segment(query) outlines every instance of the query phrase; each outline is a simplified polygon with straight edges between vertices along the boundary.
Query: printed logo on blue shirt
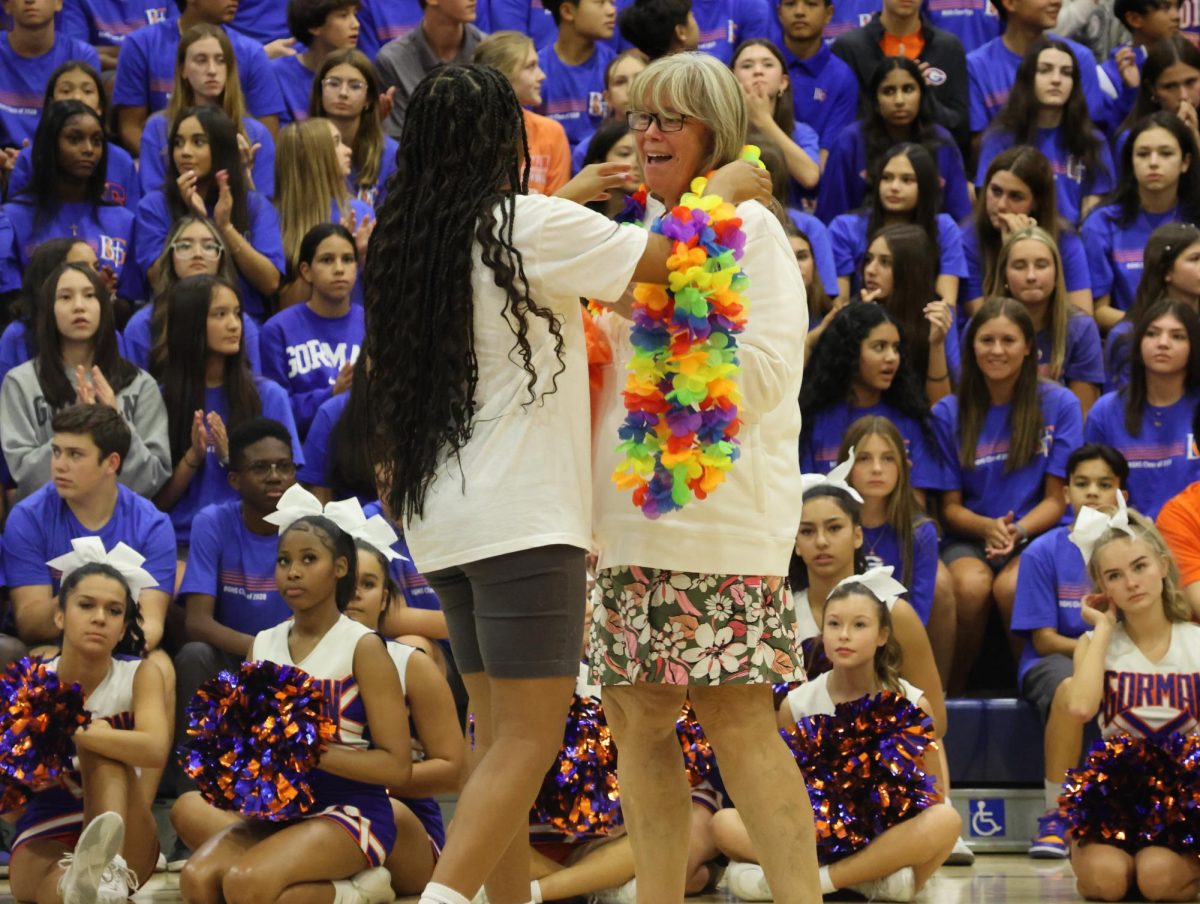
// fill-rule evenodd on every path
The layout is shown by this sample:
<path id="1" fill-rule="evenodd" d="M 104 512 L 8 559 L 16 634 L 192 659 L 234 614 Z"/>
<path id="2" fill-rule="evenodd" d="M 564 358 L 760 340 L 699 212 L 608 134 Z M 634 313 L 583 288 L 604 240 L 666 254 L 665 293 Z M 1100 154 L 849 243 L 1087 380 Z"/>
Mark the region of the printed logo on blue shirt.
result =
<path id="1" fill-rule="evenodd" d="M 603 117 L 607 114 L 607 106 L 602 92 L 589 92 L 587 111 L 590 116 Z"/>
<path id="2" fill-rule="evenodd" d="M 1195 460 L 1200 459 L 1200 449 L 1198 449 L 1192 432 L 1188 432 L 1186 440 L 1187 452 L 1187 460 Z"/>
<path id="3" fill-rule="evenodd" d="M 123 267 L 126 258 L 127 248 L 127 241 L 122 238 L 109 236 L 101 234 L 99 237 L 100 241 L 100 247 L 98 255 L 101 261 L 109 263 L 116 269 Z"/>
<path id="4" fill-rule="evenodd" d="M 357 343 L 349 347 L 346 342 L 339 342 L 335 347 L 319 339 L 311 339 L 303 343 L 287 346 L 288 362 L 288 377 L 293 378 L 316 369 L 334 368 L 338 369 L 357 360 L 361 348 Z"/>
<path id="5" fill-rule="evenodd" d="M 166 7 L 159 7 L 157 8 L 147 9 L 145 12 L 148 24 L 152 25 L 167 19 L 167 11 Z"/>

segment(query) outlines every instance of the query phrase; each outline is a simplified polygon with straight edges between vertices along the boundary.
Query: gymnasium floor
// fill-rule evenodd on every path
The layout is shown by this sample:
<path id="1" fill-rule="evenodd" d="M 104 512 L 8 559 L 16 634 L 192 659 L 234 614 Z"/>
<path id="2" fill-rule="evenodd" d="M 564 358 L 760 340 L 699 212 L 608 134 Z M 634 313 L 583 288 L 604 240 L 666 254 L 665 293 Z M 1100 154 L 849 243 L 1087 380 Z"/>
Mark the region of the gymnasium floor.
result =
<path id="1" fill-rule="evenodd" d="M 934 904 L 1046 904 L 1080 900 L 1075 896 L 1073 875 L 1065 862 L 1034 861 L 1019 855 L 992 855 L 979 857 L 973 867 L 944 867 L 931 881 L 917 900 Z M 147 888 L 132 899 L 139 904 L 175 904 L 181 900 L 178 894 L 176 877 L 158 874 Z M 736 900 L 723 894 L 687 899 L 698 904 L 724 903 Z M 0 904 L 9 904 L 14 900 L 8 894 L 7 882 L 0 881 Z M 401 899 L 400 904 L 412 904 L 417 899 Z M 856 900 L 854 895 L 845 895 L 842 900 Z"/>

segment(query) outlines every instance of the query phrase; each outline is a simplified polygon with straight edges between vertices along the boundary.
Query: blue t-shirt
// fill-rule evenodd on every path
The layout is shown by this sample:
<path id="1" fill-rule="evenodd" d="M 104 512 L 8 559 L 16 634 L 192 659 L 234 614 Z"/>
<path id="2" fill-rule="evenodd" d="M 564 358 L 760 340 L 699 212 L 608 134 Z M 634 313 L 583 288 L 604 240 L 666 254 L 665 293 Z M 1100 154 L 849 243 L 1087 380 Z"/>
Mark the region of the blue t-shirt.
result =
<path id="1" fill-rule="evenodd" d="M 1082 415 L 1079 401 L 1071 392 L 1058 384 L 1042 381 L 1038 387 L 1043 423 L 1041 449 L 1024 467 L 1010 473 L 1005 471 L 1009 448 L 1011 404 L 990 406 L 976 444 L 974 468 L 964 469 L 959 462 L 959 409 L 957 396 L 948 396 L 938 401 L 933 408 L 933 426 L 947 481 L 940 489 L 961 492 L 963 506 L 979 515 L 991 518 L 1003 517 L 1010 509 L 1019 521 L 1044 498 L 1044 483 L 1047 476 L 1067 478 L 1066 464 L 1070 453 L 1082 444 Z"/>
<path id="2" fill-rule="evenodd" d="M 925 0 L 923 8 L 934 26 L 941 28 L 955 35 L 968 53 L 996 38 L 1003 32 L 1003 25 L 991 0 Z"/>
<path id="3" fill-rule="evenodd" d="M 1066 638 L 1078 638 L 1091 629 L 1080 617 L 1082 598 L 1093 590 L 1082 554 L 1068 538 L 1071 526 L 1058 526 L 1035 539 L 1022 551 L 1011 623 L 1012 631 L 1028 640 L 1037 629 L 1051 628 Z M 1031 642 L 1026 642 L 1018 666 L 1018 687 L 1022 684 L 1027 671 L 1041 659 Z"/>
<path id="4" fill-rule="evenodd" d="M 1100 397 L 1090 411 L 1084 430 L 1085 442 L 1110 444 L 1125 456 L 1130 468 L 1128 481 L 1129 505 L 1151 519 L 1156 517 L 1160 508 L 1171 498 L 1200 478 L 1200 456 L 1197 452 L 1192 433 L 1192 417 L 1200 395 L 1200 391 L 1192 391 L 1170 406 L 1160 408 L 1144 403 L 1140 435 L 1132 437 L 1125 429 L 1125 401 L 1120 392 L 1110 392 Z"/>
<path id="5" fill-rule="evenodd" d="M 284 104 L 284 110 L 280 118 L 280 125 L 292 122 L 308 119 L 312 88 L 316 74 L 302 63 L 299 55 L 282 57 L 270 61 L 270 66 L 277 80 Z"/>
<path id="6" fill-rule="evenodd" d="M 16 232 L 3 207 L 0 205 L 0 292 L 9 292 L 21 289 L 21 271 L 17 264 Z"/>
<path id="7" fill-rule="evenodd" d="M 396 157 L 399 146 L 397 140 L 389 136 L 385 135 L 379 175 L 374 184 L 360 185 L 357 168 L 353 168 L 348 181 L 348 186 L 352 194 L 357 200 L 369 205 L 374 209 L 380 205 L 386 193 L 386 183 L 396 169 Z"/>
<path id="8" fill-rule="evenodd" d="M 923 623 L 927 625 L 932 608 L 938 563 L 938 538 L 936 526 L 931 520 L 926 519 L 913 529 L 913 550 L 912 577 L 908 584 L 908 591 L 904 596 L 914 608 Z M 894 567 L 894 577 L 903 581 L 903 563 L 896 531 L 887 523 L 878 527 L 863 527 L 863 551 L 868 568 L 886 566 Z"/>
<path id="9" fill-rule="evenodd" d="M 1008 49 L 1001 37 L 997 37 L 967 54 L 967 64 L 969 83 L 969 122 L 971 132 L 982 132 L 1006 103 L 1022 57 Z M 1082 45 L 1069 39 L 1047 33 L 1046 38 L 1062 41 L 1071 49 L 1080 73 L 1080 84 L 1093 121 L 1104 121 L 1108 106 L 1108 97 L 1100 88 L 1095 58 L 1091 51 Z"/>
<path id="10" fill-rule="evenodd" d="M 247 529 L 242 515 L 240 499 L 234 499 L 207 506 L 195 514 L 187 563 L 178 595 L 199 594 L 215 597 L 214 618 L 220 625 L 251 635 L 274 626 L 291 617 L 292 612 L 276 589 L 275 567 L 278 545 L 278 533 L 258 534 Z"/>
<path id="11" fill-rule="evenodd" d="M 491 31 L 514 30 L 529 36 L 534 42 L 536 48 L 540 49 L 553 43 L 557 39 L 558 31 L 551 13 L 544 6 L 541 0 L 489 0 Z M 477 20 L 476 25 L 484 30 Z"/>
<path id="12" fill-rule="evenodd" d="M 607 110 L 603 95 L 605 87 L 605 71 L 615 55 L 611 49 L 598 43 L 588 60 L 577 66 L 567 65 L 559 57 L 551 43 L 538 52 L 539 63 L 546 76 L 541 92 L 542 102 L 534 111 L 557 121 L 562 125 L 571 145 L 577 145 L 593 133 L 604 120 Z"/>
<path id="13" fill-rule="evenodd" d="M 48 483 L 15 505 L 9 514 L 4 533 L 5 569 L 10 587 L 50 585 L 57 594 L 60 575 L 46 564 L 50 559 L 71 552 L 71 539 L 88 536 L 99 537 L 108 551 L 122 541 L 145 557 L 143 566 L 158 582 L 156 589 L 173 593 L 176 567 L 176 541 L 169 518 L 149 501 L 122 485 L 118 485 L 116 502 L 111 517 L 99 530 L 93 531 L 81 524 L 69 507 L 59 496 L 53 483 Z"/>
<path id="14" fill-rule="evenodd" d="M 152 327 L 153 305 L 148 303 L 139 308 L 131 317 L 120 335 L 122 339 L 122 355 L 144 370 L 150 371 L 150 356 L 153 345 Z M 252 372 L 257 375 L 261 374 L 261 361 L 259 353 L 259 326 L 252 318 L 243 317 L 243 344 L 247 362 Z M 0 336 L 0 369 L 7 359 L 5 352 L 5 338 L 6 333 Z"/>
<path id="15" fill-rule="evenodd" d="M 141 196 L 145 197 L 162 191 L 168 167 L 167 161 L 169 128 L 164 112 L 158 112 L 148 118 L 142 134 L 138 176 Z M 251 144 L 261 145 L 255 156 L 252 171 L 256 191 L 268 198 L 274 194 L 275 141 L 268 129 L 255 119 L 248 117 L 242 122 L 246 135 Z"/>
<path id="16" fill-rule="evenodd" d="M 874 15 L 881 11 L 881 3 L 877 0 L 849 0 L 834 5 L 833 16 L 822 32 L 823 38 L 828 45 L 844 34 L 868 24 Z"/>
<path id="17" fill-rule="evenodd" d="M 398 538 L 392 549 L 399 553 L 403 558 L 392 561 L 390 567 L 390 573 L 404 596 L 406 604 L 413 608 L 429 610 L 441 610 L 440 602 L 436 594 L 426 579 L 416 568 L 400 529 L 396 527 Z M 364 514 L 369 518 L 377 514 L 383 515 L 382 508 L 378 500 L 364 505 Z"/>
<path id="18" fill-rule="evenodd" d="M 968 270 L 968 277 L 960 283 L 959 300 L 959 315 L 963 322 L 967 321 L 965 303 L 983 297 L 984 264 L 980 250 L 978 232 L 974 220 L 965 220 L 961 225 L 963 250 Z M 1068 293 L 1091 288 L 1091 279 L 1086 251 L 1078 233 L 1072 230 L 1063 230 L 1058 237 L 1058 247 L 1063 263 L 1063 277 Z"/>
<path id="19" fill-rule="evenodd" d="M 1104 385 L 1105 392 L 1115 391 L 1128 384 L 1133 324 L 1126 317 L 1114 325 L 1105 338 L 1104 350 L 1106 381 Z"/>
<path id="20" fill-rule="evenodd" d="M 107 145 L 107 169 L 103 201 L 135 210 L 141 196 L 138 181 L 137 167 L 127 150 L 110 141 Z M 18 154 L 8 188 L 8 198 L 14 198 L 28 186 L 32 177 L 32 147 L 26 147 Z"/>
<path id="21" fill-rule="evenodd" d="M 781 41 L 777 41 L 785 58 L 795 109 L 795 118 L 811 126 L 819 135 L 821 149 L 829 149 L 844 129 L 856 119 L 859 88 L 857 78 L 848 64 L 833 54 L 827 45 L 823 45 L 810 59 L 800 60 L 784 47 Z M 871 13 L 877 11 L 878 3 Z"/>
<path id="22" fill-rule="evenodd" d="M 1077 225 L 1080 219 L 1082 199 L 1089 195 L 1103 195 L 1111 191 L 1115 184 L 1116 168 L 1107 142 L 1102 139 L 1097 170 L 1091 172 L 1062 146 L 1062 128 L 1038 129 L 1035 145 L 1048 159 L 1054 172 L 1058 213 L 1069 222 Z M 995 156 L 1014 145 L 1014 136 L 1007 131 L 989 130 L 983 137 L 975 184 L 981 189 L 988 168 Z"/>
<path id="23" fill-rule="evenodd" d="M 764 0 L 692 0 L 692 11 L 699 29 L 699 41 L 697 49 L 716 57 L 728 66 L 731 62 L 734 49 L 743 41 L 754 38 L 765 38 L 769 36 L 769 23 L 774 17 L 773 5 L 770 9 Z"/>
<path id="24" fill-rule="evenodd" d="M 1116 63 L 1117 53 L 1131 45 L 1125 44 L 1113 48 L 1108 58 L 1101 64 L 1101 68 L 1118 93 L 1116 98 L 1110 98 L 1108 127 L 1111 129 L 1115 128 L 1123 122 L 1135 106 L 1139 89 L 1126 84 Z M 1133 46 L 1133 50 L 1139 74 L 1143 67 L 1147 54 L 1146 46 Z"/>
<path id="25" fill-rule="evenodd" d="M 320 406 L 333 395 L 332 389 L 341 368 L 357 359 L 365 332 L 365 319 L 362 307 L 352 304 L 348 313 L 336 318 L 327 318 L 316 314 L 307 303 L 292 306 L 271 317 L 263 327 L 260 338 L 261 355 L 264 375 L 281 385 L 289 393 L 297 427 L 302 437 L 306 435 Z"/>
<path id="26" fill-rule="evenodd" d="M 820 178 L 816 215 L 827 224 L 836 216 L 860 208 L 865 197 L 868 174 L 867 150 L 861 122 L 855 121 L 845 128 L 830 148 L 826 166 Z M 942 190 L 942 209 L 957 222 L 970 216 L 972 208 L 962 156 L 950 133 L 940 126 L 935 126 L 935 132 L 942 141 L 934 154 Z"/>
<path id="27" fill-rule="evenodd" d="M 342 498 L 347 494 L 344 488 L 333 485 L 328 473 L 333 435 L 350 399 L 350 392 L 344 392 L 329 398 L 321 404 L 312 422 L 304 443 L 304 464 L 297 473 L 297 479 L 305 485 L 327 487 L 333 489 L 336 498 Z M 359 495 L 358 499 L 364 506 L 375 498 L 373 494 L 366 497 Z"/>
<path id="28" fill-rule="evenodd" d="M 162 251 L 173 224 L 173 220 L 165 193 L 161 191 L 144 196 L 139 205 L 137 215 L 136 249 L 139 263 L 144 273 L 155 262 Z M 249 228 L 244 237 L 258 252 L 263 254 L 282 274 L 286 268 L 279 222 L 275 208 L 259 192 L 249 192 L 247 198 Z M 261 321 L 268 309 L 268 300 L 249 284 L 239 272 L 238 279 L 238 292 L 245 315 Z M 207 212 L 212 217 L 212 209 Z"/>
<path id="29" fill-rule="evenodd" d="M 179 9 L 174 0 L 65 0 L 63 5 L 61 26 L 65 33 L 87 44 L 98 46 L 120 46 L 128 36 L 135 31 L 158 22 L 179 19 Z"/>
<path id="30" fill-rule="evenodd" d="M 9 323 L 0 335 L 0 384 L 11 369 L 30 360 L 32 356 L 25 325 L 21 320 L 14 320 Z M 127 346 L 123 334 L 118 331 L 117 335 L 118 351 L 121 356 L 128 359 Z"/>
<path id="31" fill-rule="evenodd" d="M 118 106 L 145 107 L 150 113 L 165 108 L 173 85 L 175 62 L 180 36 L 178 22 L 168 21 L 143 28 L 131 34 L 123 44 L 117 66 L 113 89 L 113 103 Z M 256 117 L 276 116 L 282 113 L 284 108 L 278 85 L 262 45 L 230 28 L 225 28 L 234 51 L 240 82 L 249 112 Z"/>
<path id="32" fill-rule="evenodd" d="M 1170 211 L 1157 214 L 1139 210 L 1131 222 L 1124 225 L 1120 220 L 1120 208 L 1114 204 L 1096 207 L 1084 221 L 1081 230 L 1088 258 L 1093 296 L 1098 299 L 1109 295 L 1111 305 L 1118 310 L 1127 311 L 1131 308 L 1142 275 L 1145 244 L 1154 230 L 1165 223 L 1179 221 L 1181 212 L 1178 207 Z"/>
<path id="33" fill-rule="evenodd" d="M 814 261 L 816 275 L 820 280 L 828 296 L 834 299 L 839 293 L 838 274 L 831 244 L 826 226 L 813 215 L 790 207 L 787 214 L 795 225 L 809 240 Z M 815 324 L 810 321 L 810 330 L 820 324 L 818 320 Z"/>
<path id="34" fill-rule="evenodd" d="M 801 470 L 805 473 L 829 473 L 838 463 L 839 449 L 847 428 L 859 418 L 870 416 L 881 416 L 887 419 L 897 428 L 904 440 L 906 453 L 912 467 L 911 480 L 913 486 L 922 489 L 938 488 L 946 483 L 932 430 L 925 431 L 918 422 L 885 402 L 861 408 L 851 408 L 847 401 L 838 401 L 810 414 L 805 418 L 801 438 Z"/>
<path id="35" fill-rule="evenodd" d="M 95 48 L 65 34 L 56 34 L 54 44 L 48 52 L 39 57 L 29 58 L 17 54 L 11 47 L 7 33 L 0 32 L 0 147 L 22 147 L 25 140 L 32 142 L 41 113 L 47 84 L 51 75 L 58 66 L 67 61 L 82 60 L 100 71 L 99 57 Z"/>
<path id="36" fill-rule="evenodd" d="M 76 202 L 59 205 L 53 216 L 40 218 L 34 204 L 16 200 L 3 205 L 16 236 L 16 264 L 19 268 L 18 282 L 36 246 L 47 240 L 55 238 L 75 238 L 87 243 L 97 255 L 100 265 L 110 267 L 117 276 L 117 292 L 122 297 L 135 300 L 144 296 L 143 283 L 137 257 L 133 212 L 124 207 L 104 205 L 94 206 L 85 202 Z"/>
<path id="37" fill-rule="evenodd" d="M 373 61 L 380 48 L 385 44 L 408 33 L 420 25 L 423 17 L 423 11 L 418 0 L 361 0 L 358 13 L 360 27 L 357 47 Z M 476 25 L 487 31 L 479 23 L 477 14 Z"/>
<path id="38" fill-rule="evenodd" d="M 274 0 L 239 0 L 236 14 L 231 24 L 238 31 L 261 44 L 265 44 L 278 39 L 291 37 L 287 22 L 287 4 Z"/>
<path id="39" fill-rule="evenodd" d="M 1064 385 L 1073 381 L 1088 382 L 1102 387 L 1104 383 L 1104 373 L 1103 356 L 1098 327 L 1094 319 L 1072 307 L 1068 314 L 1063 369 L 1058 381 Z M 1043 329 L 1037 333 L 1036 342 L 1038 350 L 1039 374 L 1044 378 L 1050 378 L 1048 371 L 1051 354 L 1049 330 Z"/>
<path id="40" fill-rule="evenodd" d="M 221 463 L 214 445 L 210 444 L 207 449 L 205 459 L 194 474 L 185 492 L 170 509 L 169 513 L 179 543 L 189 543 L 193 518 L 205 506 L 236 499 L 237 495 L 228 482 L 228 471 Z M 261 416 L 283 423 L 292 435 L 293 456 L 298 465 L 303 461 L 302 447 L 297 435 L 289 401 L 286 392 L 272 381 L 259 377 L 254 380 L 262 406 Z M 204 411 L 217 413 L 228 428 L 230 415 L 227 393 L 223 387 L 208 387 L 205 393 Z"/>
<path id="41" fill-rule="evenodd" d="M 867 230 L 869 216 L 862 212 L 852 212 L 837 216 L 829 223 L 829 233 L 839 276 L 855 276 L 869 245 Z M 959 227 L 949 215 L 941 213 L 937 215 L 938 235 L 931 237 L 936 240 L 939 250 L 939 276 L 944 274 L 964 278 L 968 273 L 962 247 L 962 236 Z"/>

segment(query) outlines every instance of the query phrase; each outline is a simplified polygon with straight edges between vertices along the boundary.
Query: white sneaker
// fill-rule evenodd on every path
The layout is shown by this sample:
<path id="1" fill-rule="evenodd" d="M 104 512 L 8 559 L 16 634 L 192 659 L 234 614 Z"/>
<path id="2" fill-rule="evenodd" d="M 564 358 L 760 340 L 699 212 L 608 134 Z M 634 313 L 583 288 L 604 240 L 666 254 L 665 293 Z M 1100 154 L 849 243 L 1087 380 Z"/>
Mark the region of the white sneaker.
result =
<path id="1" fill-rule="evenodd" d="M 122 856 L 117 854 L 104 870 L 97 895 L 97 904 L 126 904 L 130 896 L 136 892 L 139 884 L 136 874 L 130 869 Z"/>
<path id="2" fill-rule="evenodd" d="M 912 901 L 915 897 L 915 875 L 912 867 L 905 867 L 880 879 L 870 881 L 851 886 L 851 890 L 863 895 L 870 901 L 907 902 Z"/>
<path id="3" fill-rule="evenodd" d="M 154 870 L 155 873 L 160 873 L 168 871 L 168 860 L 165 853 L 160 850 Z"/>
<path id="4" fill-rule="evenodd" d="M 726 871 L 725 878 L 727 890 L 732 894 L 743 901 L 759 902 L 768 902 L 773 900 L 773 895 L 766 881 L 764 873 L 760 865 L 751 863 L 731 862 Z"/>
<path id="5" fill-rule="evenodd" d="M 961 836 L 956 841 L 955 846 L 945 862 L 945 865 L 972 865 L 977 857 Z"/>
<path id="6" fill-rule="evenodd" d="M 383 866 L 362 871 L 348 879 L 333 881 L 336 901 L 352 901 L 356 904 L 392 904 L 395 898 L 391 885 L 390 872 Z"/>
<path id="7" fill-rule="evenodd" d="M 588 900 L 590 904 L 636 904 L 636 879 L 631 879 L 618 887 L 602 890 L 591 895 Z"/>
<path id="8" fill-rule="evenodd" d="M 63 857 L 58 864 L 66 870 L 58 882 L 58 890 L 65 904 L 98 904 L 100 886 L 106 870 L 121 848 L 124 838 L 124 824 L 120 815 L 111 811 L 96 816 L 83 830 L 73 852 Z"/>

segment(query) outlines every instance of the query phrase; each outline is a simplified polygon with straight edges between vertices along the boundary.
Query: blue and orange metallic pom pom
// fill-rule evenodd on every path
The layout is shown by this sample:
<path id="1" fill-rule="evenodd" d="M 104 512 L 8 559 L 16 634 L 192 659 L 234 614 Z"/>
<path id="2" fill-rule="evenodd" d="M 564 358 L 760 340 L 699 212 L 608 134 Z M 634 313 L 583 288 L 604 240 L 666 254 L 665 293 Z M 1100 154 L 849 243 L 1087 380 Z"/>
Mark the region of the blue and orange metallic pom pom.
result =
<path id="1" fill-rule="evenodd" d="M 596 698 L 576 695 L 570 709 L 562 747 L 554 765 L 547 773 L 530 815 L 531 824 L 547 826 L 572 837 L 599 836 L 608 834 L 623 823 L 616 772 L 617 752 L 600 703 Z"/>

